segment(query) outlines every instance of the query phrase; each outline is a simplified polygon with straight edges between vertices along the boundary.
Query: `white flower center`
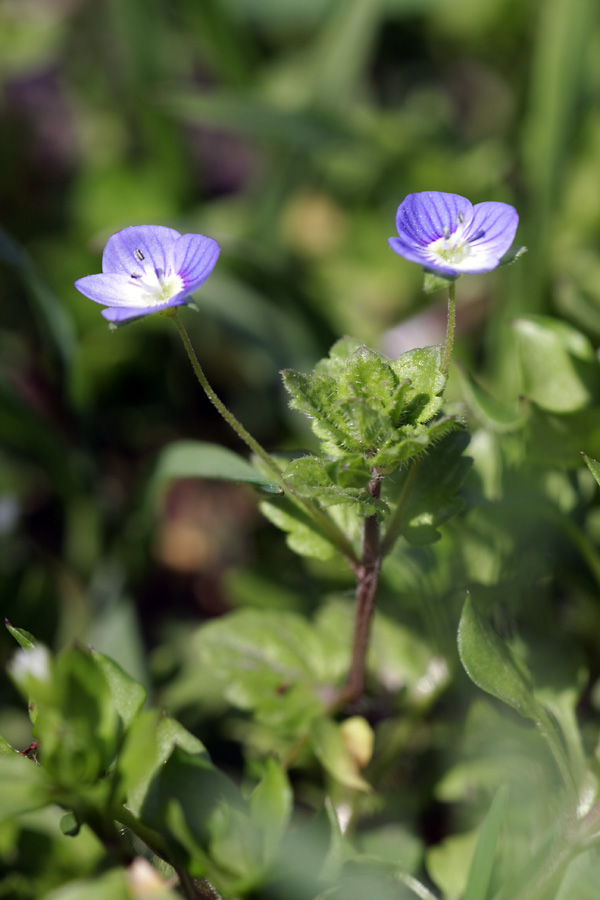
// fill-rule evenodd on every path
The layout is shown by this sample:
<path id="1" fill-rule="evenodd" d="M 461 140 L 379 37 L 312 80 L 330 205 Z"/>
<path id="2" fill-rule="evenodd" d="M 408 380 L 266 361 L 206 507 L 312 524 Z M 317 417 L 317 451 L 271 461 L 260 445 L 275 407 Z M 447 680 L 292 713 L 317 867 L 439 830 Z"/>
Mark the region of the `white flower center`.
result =
<path id="1" fill-rule="evenodd" d="M 463 235 L 463 229 L 459 227 L 452 235 L 446 227 L 444 236 L 432 243 L 429 247 L 429 251 L 436 261 L 452 265 L 459 265 L 471 254 L 471 248 L 469 242 Z"/>
<path id="2" fill-rule="evenodd" d="M 134 285 L 146 295 L 144 299 L 148 306 L 154 305 L 158 306 L 162 305 L 184 289 L 183 279 L 176 273 L 171 272 L 167 273 L 149 267 L 144 269 L 144 275 L 132 274 L 131 278 Z"/>

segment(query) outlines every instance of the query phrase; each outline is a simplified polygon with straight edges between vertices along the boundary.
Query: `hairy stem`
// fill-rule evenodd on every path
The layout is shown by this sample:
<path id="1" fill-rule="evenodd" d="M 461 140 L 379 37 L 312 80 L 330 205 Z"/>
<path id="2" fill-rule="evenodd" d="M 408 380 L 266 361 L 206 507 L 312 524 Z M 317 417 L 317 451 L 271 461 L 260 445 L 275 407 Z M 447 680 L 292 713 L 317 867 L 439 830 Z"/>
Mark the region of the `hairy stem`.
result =
<path id="1" fill-rule="evenodd" d="M 325 535 L 342 554 L 354 572 L 359 563 L 351 543 L 329 515 L 307 498 L 298 497 L 285 481 L 281 468 L 269 454 L 244 427 L 220 399 L 210 384 L 198 359 L 186 329 L 176 312 L 171 316 L 179 333 L 195 374 L 202 388 L 210 401 L 228 424 L 255 455 L 259 457 L 273 474 L 274 480 L 296 505 L 303 507 Z"/>
<path id="2" fill-rule="evenodd" d="M 453 280 L 448 287 L 448 312 L 446 338 L 445 342 L 443 359 L 442 364 L 442 371 L 446 374 L 448 373 L 453 350 L 455 330 L 456 306 L 455 292 L 456 286 Z"/>
<path id="3" fill-rule="evenodd" d="M 227 423 L 248 447 L 251 451 L 257 455 L 274 474 L 278 483 L 283 487 L 283 474 L 281 469 L 268 453 L 244 427 L 219 398 L 210 384 L 200 364 L 186 329 L 176 313 L 171 317 L 179 333 L 196 376 L 208 398 Z"/>

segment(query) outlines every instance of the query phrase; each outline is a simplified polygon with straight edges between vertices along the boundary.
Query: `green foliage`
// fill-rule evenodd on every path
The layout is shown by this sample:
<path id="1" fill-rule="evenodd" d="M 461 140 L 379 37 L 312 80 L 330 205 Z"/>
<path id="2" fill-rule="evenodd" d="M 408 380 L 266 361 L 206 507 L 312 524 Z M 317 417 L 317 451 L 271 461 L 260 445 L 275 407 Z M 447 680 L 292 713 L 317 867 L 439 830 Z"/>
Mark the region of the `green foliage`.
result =
<path id="1" fill-rule="evenodd" d="M 442 408 L 441 396 L 446 380 L 441 370 L 439 348 L 415 349 L 392 361 L 349 338 L 344 338 L 333 346 L 329 358 L 320 362 L 311 377 L 289 370 L 283 373 L 284 384 L 292 397 L 289 405 L 310 417 L 312 429 L 321 440 L 323 453 L 335 459 L 339 466 L 329 471 L 330 487 L 336 487 L 333 477 L 350 467 L 358 486 L 366 490 L 370 476 L 388 474 L 426 448 L 431 441 L 427 425 Z M 296 478 L 295 486 L 312 480 L 310 470 L 302 479 L 293 468 L 292 476 Z M 324 467 L 321 481 L 325 482 Z"/>
<path id="2" fill-rule="evenodd" d="M 128 3 L 0 3 L 2 227 L 0 232 L 0 590 L 9 626 L 0 644 L 11 682 L 0 683 L 0 897 L 2 900 L 596 900 L 598 884 L 600 128 L 597 99 L 599 22 L 595 0 L 128 0 Z M 200 360 L 221 396 L 267 449 L 278 448 L 288 490 L 282 496 L 259 461 L 248 461 L 199 393 L 165 322 L 155 317 L 110 334 L 96 305 L 79 297 L 72 281 L 97 270 L 108 234 L 132 223 L 152 222 L 216 237 L 223 250 L 215 272 L 197 297 L 199 313 L 185 312 Z M 408 349 L 442 340 L 442 293 L 424 295 L 421 267 L 399 261 L 387 245 L 396 206 L 410 192 L 434 188 L 516 204 L 527 255 L 517 243 L 491 274 L 459 279 L 455 357 L 447 381 L 437 348 Z M 377 529 L 383 559 L 362 697 L 345 706 L 340 700 L 352 656 L 355 574 L 361 570 L 365 520 Z M 357 760 L 347 723 L 358 718 L 371 730 L 375 744 L 369 762 Z M 255 514 L 251 487 L 288 544 Z M 290 416 L 282 400 L 278 370 L 300 415 Z M 426 272 L 425 290 L 448 290 L 448 281 Z M 350 334 L 313 368 L 339 334 Z"/>

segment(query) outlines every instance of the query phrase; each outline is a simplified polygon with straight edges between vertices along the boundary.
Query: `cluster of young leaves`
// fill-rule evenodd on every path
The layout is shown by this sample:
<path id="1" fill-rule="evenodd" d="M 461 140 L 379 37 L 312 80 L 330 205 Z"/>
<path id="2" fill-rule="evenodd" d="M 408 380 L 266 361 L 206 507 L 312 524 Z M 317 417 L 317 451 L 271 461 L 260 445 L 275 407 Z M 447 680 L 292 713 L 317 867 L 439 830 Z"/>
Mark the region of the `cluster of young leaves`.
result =
<path id="1" fill-rule="evenodd" d="M 362 514 L 383 516 L 389 511 L 386 503 L 369 495 L 368 484 L 373 477 L 391 474 L 401 465 L 412 459 L 451 430 L 456 425 L 451 417 L 436 418 L 443 405 L 442 393 L 447 379 L 441 368 L 439 347 L 430 347 L 409 351 L 394 361 L 346 336 L 334 344 L 328 357 L 319 362 L 310 376 L 289 369 L 283 372 L 284 385 L 291 395 L 290 407 L 310 416 L 312 429 L 321 442 L 321 454 L 302 457 L 290 463 L 283 475 L 298 496 L 317 497 L 323 506 L 345 503 L 358 504 Z"/>

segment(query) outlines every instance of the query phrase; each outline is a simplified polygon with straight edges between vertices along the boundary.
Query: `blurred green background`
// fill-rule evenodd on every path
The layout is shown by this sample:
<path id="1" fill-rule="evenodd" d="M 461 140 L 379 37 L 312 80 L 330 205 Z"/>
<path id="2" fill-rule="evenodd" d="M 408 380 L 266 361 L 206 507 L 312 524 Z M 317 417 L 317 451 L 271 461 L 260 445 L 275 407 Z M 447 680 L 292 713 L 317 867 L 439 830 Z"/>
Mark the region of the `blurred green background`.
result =
<path id="1" fill-rule="evenodd" d="M 132 674 L 160 688 L 176 674 L 187 622 L 197 623 L 242 604 L 309 611 L 318 605 L 320 577 L 333 589 L 348 590 L 351 583 L 340 568 L 301 564 L 288 551 L 280 534 L 261 520 L 251 491 L 227 484 L 184 481 L 172 487 L 157 510 L 146 489 L 158 453 L 171 441 L 188 437 L 241 449 L 201 394 L 170 322 L 154 317 L 110 333 L 98 307 L 73 289 L 76 278 L 99 271 L 105 238 L 128 224 L 160 224 L 216 237 L 223 250 L 216 270 L 197 296 L 200 312 L 183 312 L 199 357 L 216 390 L 267 449 L 294 449 L 311 441 L 306 424 L 289 414 L 278 372 L 285 366 L 306 371 L 341 334 L 352 334 L 392 355 L 444 338 L 444 298 L 422 294 L 420 270 L 391 253 L 396 207 L 409 191 L 442 190 L 513 203 L 522 217 L 517 239 L 530 250 L 516 266 L 460 281 L 457 357 L 502 399 L 515 405 L 522 388 L 511 320 L 529 313 L 559 316 L 596 343 L 600 337 L 600 9 L 592 0 L 171 0 L 0 0 L 0 587 L 3 615 L 58 649 L 76 638 L 113 655 Z M 559 588 L 544 587 L 526 615 L 547 619 L 547 599 L 560 606 L 565 583 L 583 598 L 569 622 L 591 657 L 600 644 L 599 617 L 594 605 L 600 570 L 594 548 L 593 488 L 561 475 L 539 493 L 588 524 L 568 543 L 547 519 L 530 546 L 531 522 L 516 529 L 505 508 L 473 513 L 463 569 L 440 550 L 392 564 L 381 604 L 393 610 L 395 589 L 409 596 L 407 619 L 417 621 L 447 649 L 454 640 L 458 606 L 446 606 L 441 615 L 419 597 L 448 598 L 471 578 L 513 610 L 537 577 L 540 561 L 554 560 Z M 28 722 L 3 679 L 0 732 L 17 746 L 29 743 Z M 485 432 L 476 445 L 488 496 L 496 500 L 492 459 Z M 503 449 L 510 466 L 523 459 L 523 446 L 515 439 Z M 10 637 L 0 635 L 1 662 L 14 652 Z M 456 375 L 452 376 L 451 399 L 462 400 Z"/>

